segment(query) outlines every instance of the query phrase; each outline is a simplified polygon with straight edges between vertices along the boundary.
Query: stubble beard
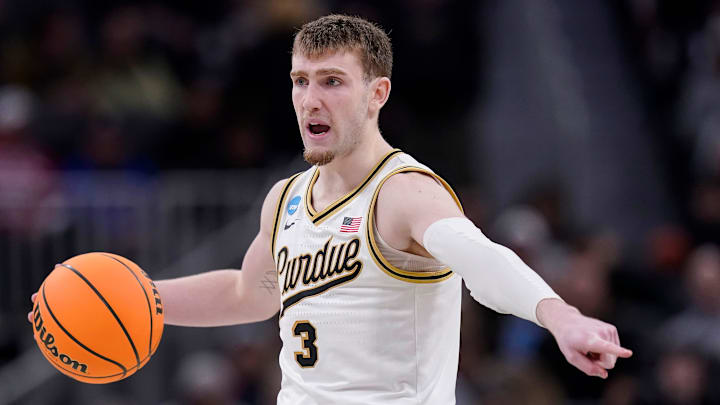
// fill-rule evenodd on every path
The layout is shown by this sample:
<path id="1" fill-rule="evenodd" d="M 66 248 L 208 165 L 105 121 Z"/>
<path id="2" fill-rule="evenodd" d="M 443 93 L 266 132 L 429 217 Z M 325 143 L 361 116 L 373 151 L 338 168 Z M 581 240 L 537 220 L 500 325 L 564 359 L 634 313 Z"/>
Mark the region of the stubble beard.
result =
<path id="1" fill-rule="evenodd" d="M 303 156 L 305 161 L 312 165 L 322 166 L 330 163 L 334 158 L 336 154 L 332 151 L 314 151 L 306 149 L 303 152 Z"/>

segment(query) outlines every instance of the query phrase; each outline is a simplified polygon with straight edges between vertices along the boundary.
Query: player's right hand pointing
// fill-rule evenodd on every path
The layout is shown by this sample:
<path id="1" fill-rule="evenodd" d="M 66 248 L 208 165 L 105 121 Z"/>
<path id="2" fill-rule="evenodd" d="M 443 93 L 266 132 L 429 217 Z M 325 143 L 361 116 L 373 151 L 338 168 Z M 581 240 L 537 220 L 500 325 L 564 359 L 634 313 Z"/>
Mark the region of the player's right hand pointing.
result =
<path id="1" fill-rule="evenodd" d="M 542 300 L 538 307 L 538 318 L 553 335 L 561 351 L 569 363 L 588 375 L 600 377 L 604 379 L 608 377 L 608 370 L 614 368 L 617 358 L 629 358 L 633 352 L 621 346 L 617 329 L 612 325 L 583 315 L 575 308 L 557 299 Z"/>
<path id="2" fill-rule="evenodd" d="M 30 311 L 27 316 L 28 321 L 32 324 L 33 323 L 32 316 L 33 312 L 31 311 Z M 37 298 L 37 293 L 33 293 L 31 297 L 31 302 L 34 304 Z"/>

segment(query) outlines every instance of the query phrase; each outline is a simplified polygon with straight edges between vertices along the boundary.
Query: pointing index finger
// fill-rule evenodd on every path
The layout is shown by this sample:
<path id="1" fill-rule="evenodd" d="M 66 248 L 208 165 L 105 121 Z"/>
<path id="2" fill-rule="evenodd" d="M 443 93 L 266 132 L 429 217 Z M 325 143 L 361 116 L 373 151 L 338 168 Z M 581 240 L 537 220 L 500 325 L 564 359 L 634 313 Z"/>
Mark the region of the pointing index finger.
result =
<path id="1" fill-rule="evenodd" d="M 588 351 L 591 352 L 603 354 L 609 354 L 617 356 L 623 358 L 629 358 L 634 353 L 630 350 L 622 347 L 616 344 L 603 340 L 597 340 L 588 344 Z"/>

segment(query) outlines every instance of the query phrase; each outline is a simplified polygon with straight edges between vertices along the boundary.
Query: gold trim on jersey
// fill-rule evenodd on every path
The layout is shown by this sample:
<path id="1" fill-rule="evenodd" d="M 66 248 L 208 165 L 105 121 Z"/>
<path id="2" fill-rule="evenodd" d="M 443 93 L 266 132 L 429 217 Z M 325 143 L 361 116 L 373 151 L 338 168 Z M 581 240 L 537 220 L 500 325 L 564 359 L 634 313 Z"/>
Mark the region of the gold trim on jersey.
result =
<path id="1" fill-rule="evenodd" d="M 375 206 L 379 192 L 382 186 L 389 178 L 398 173 L 411 172 L 419 172 L 430 176 L 442 184 L 452 197 L 462 212 L 463 208 L 457 196 L 447 182 L 436 174 L 428 170 L 419 167 L 411 166 L 404 166 L 394 170 L 386 176 L 382 180 L 377 187 L 372 198 L 367 216 L 366 230 L 369 249 L 371 256 L 380 269 L 392 277 L 403 281 L 417 283 L 431 283 L 440 282 L 449 279 L 453 274 L 452 270 L 448 268 L 438 271 L 426 272 L 410 271 L 401 269 L 393 265 L 381 254 L 374 236 L 374 212 Z"/>
<path id="2" fill-rule="evenodd" d="M 292 176 L 288 179 L 278 200 L 275 213 L 274 220 L 271 243 L 271 254 L 274 259 L 275 253 L 274 249 L 276 241 L 279 221 L 282 216 L 281 214 L 283 207 L 284 207 L 288 192 L 295 181 L 303 172 L 301 172 Z"/>
<path id="3" fill-rule="evenodd" d="M 390 158 L 402 152 L 398 149 L 394 149 L 383 157 L 375 166 L 361 183 L 353 190 L 344 196 L 336 200 L 320 212 L 316 212 L 311 203 L 313 187 L 319 175 L 319 167 L 316 168 L 307 187 L 305 197 L 305 205 L 308 216 L 316 226 L 323 222 L 333 214 L 349 204 L 370 182 L 381 170 L 390 159 Z"/>

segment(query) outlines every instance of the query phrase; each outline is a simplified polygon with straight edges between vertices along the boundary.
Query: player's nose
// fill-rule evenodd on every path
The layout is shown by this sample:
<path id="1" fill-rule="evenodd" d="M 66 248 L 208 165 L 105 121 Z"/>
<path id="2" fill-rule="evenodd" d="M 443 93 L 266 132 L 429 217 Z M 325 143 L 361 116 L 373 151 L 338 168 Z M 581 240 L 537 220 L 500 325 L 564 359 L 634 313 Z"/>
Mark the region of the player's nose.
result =
<path id="1" fill-rule="evenodd" d="M 311 111 L 320 109 L 321 105 L 321 100 L 319 90 L 315 84 L 310 83 L 305 91 L 303 96 L 302 105 L 305 110 Z"/>

